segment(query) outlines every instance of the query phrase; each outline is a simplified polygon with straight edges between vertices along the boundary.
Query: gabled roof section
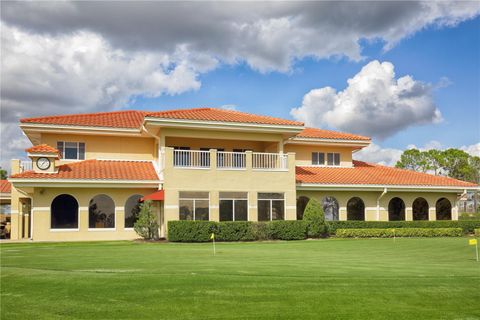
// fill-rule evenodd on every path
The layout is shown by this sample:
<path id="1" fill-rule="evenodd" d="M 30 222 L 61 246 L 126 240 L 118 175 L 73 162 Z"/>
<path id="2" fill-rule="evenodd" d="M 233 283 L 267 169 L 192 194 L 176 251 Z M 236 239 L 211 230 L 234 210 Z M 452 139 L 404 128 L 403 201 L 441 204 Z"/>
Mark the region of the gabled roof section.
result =
<path id="1" fill-rule="evenodd" d="M 7 180 L 0 180 L 0 193 L 11 193 L 11 183 Z"/>
<path id="2" fill-rule="evenodd" d="M 246 123 L 272 125 L 282 125 L 303 127 L 303 123 L 301 122 L 266 116 L 257 115 L 238 111 L 210 108 L 197 108 L 193 109 L 184 109 L 156 112 L 152 112 L 145 115 L 148 117 L 166 119 L 193 120 L 202 121 L 225 122 Z"/>
<path id="3" fill-rule="evenodd" d="M 25 149 L 25 151 L 31 154 L 53 154 L 58 155 L 60 154 L 58 149 L 52 147 L 46 144 L 41 144 L 39 145 L 38 145 Z"/>
<path id="4" fill-rule="evenodd" d="M 353 160 L 354 168 L 336 167 L 296 167 L 296 177 L 297 183 L 304 184 L 333 185 L 382 185 L 409 186 L 454 187 L 477 188 L 476 184 L 442 176 L 438 176 L 401 169 L 374 164 Z"/>
<path id="5" fill-rule="evenodd" d="M 146 112 L 133 110 L 129 110 L 125 111 L 120 111 L 95 113 L 63 115 L 29 118 L 20 119 L 21 124 L 40 124 L 51 125 L 74 126 L 99 127 L 118 128 L 139 129 L 143 123 Z"/>
<path id="6" fill-rule="evenodd" d="M 158 181 L 159 178 L 151 161 L 137 161 L 93 160 L 87 160 L 79 162 L 65 164 L 57 167 L 58 173 L 40 173 L 32 171 L 27 171 L 10 176 L 11 179 L 43 179 L 78 180 L 90 180 L 113 181 L 118 180 L 125 181 L 129 180 L 134 181 Z"/>
<path id="7" fill-rule="evenodd" d="M 311 139 L 315 139 L 342 140 L 348 140 L 363 141 L 368 142 L 371 140 L 369 137 L 358 135 L 329 130 L 320 129 L 316 128 L 306 128 L 293 138 Z"/>

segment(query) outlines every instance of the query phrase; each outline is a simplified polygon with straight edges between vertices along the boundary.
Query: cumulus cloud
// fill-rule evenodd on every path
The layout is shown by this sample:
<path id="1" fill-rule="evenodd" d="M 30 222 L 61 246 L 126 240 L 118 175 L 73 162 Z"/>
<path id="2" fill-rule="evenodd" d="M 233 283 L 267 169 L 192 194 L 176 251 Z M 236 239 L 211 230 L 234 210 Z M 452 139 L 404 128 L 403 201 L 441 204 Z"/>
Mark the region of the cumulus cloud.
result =
<path id="1" fill-rule="evenodd" d="M 442 120 L 441 113 L 435 105 L 432 97 L 430 85 L 416 80 L 407 75 L 396 79 L 393 64 L 389 62 L 380 62 L 375 60 L 364 66 L 359 73 L 349 80 L 347 88 L 338 92 L 330 86 L 312 90 L 305 95 L 301 106 L 291 110 L 291 115 L 296 119 L 304 122 L 308 125 L 320 127 L 328 126 L 338 129 L 370 136 L 382 139 L 394 134 L 410 126 L 438 122 Z"/>
<path id="2" fill-rule="evenodd" d="M 480 142 L 478 143 L 466 146 L 463 146 L 459 148 L 462 150 L 463 150 L 473 156 L 475 156 L 480 157 Z"/>

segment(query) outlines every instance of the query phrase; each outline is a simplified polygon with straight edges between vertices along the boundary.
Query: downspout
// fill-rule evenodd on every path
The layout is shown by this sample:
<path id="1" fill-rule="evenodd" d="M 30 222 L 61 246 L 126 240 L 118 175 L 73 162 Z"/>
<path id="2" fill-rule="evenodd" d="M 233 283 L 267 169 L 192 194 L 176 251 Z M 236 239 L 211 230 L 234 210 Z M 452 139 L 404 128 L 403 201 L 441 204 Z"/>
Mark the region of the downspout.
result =
<path id="1" fill-rule="evenodd" d="M 143 124 L 142 125 L 142 131 L 146 133 L 148 135 L 152 137 L 157 141 L 158 149 L 158 160 L 156 166 L 157 171 L 161 180 L 163 181 L 163 167 L 161 163 L 162 158 L 160 142 L 160 138 L 157 136 L 151 133 L 147 130 Z M 162 189 L 163 189 L 161 184 L 159 184 L 159 190 Z"/>
<path id="2" fill-rule="evenodd" d="M 385 187 L 383 191 L 377 199 L 377 208 L 376 213 L 377 217 L 376 217 L 377 219 L 375 220 L 379 221 L 380 219 L 380 200 L 388 191 L 386 187 Z"/>

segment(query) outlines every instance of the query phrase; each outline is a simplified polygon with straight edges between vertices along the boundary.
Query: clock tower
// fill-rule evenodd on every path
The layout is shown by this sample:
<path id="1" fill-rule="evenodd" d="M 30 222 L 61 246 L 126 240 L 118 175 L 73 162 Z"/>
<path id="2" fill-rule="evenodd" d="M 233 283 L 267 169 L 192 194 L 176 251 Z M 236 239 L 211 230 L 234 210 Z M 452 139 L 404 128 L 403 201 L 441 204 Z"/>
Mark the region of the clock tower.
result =
<path id="1" fill-rule="evenodd" d="M 27 149 L 28 155 L 32 160 L 32 166 L 33 170 L 37 173 L 56 173 L 57 171 L 55 164 L 55 161 L 59 159 L 59 151 L 52 147 L 45 144 L 41 144 Z"/>

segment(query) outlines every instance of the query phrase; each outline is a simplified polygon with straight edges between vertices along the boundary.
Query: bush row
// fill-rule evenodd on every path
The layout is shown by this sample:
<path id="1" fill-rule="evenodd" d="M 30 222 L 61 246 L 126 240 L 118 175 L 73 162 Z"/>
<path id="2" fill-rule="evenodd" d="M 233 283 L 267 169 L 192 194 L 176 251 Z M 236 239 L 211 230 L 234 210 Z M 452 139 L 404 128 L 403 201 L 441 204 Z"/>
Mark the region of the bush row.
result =
<path id="1" fill-rule="evenodd" d="M 480 228 L 476 228 L 478 229 L 475 229 L 475 233 L 474 233 L 476 237 L 480 237 Z"/>
<path id="2" fill-rule="evenodd" d="M 349 228 L 351 229 L 336 229 L 336 236 L 342 238 L 382 238 L 403 237 L 458 237 L 463 235 L 463 230 L 460 228 L 403 228 L 395 229 L 391 228 L 385 229 L 376 229 L 372 228 L 358 229 Z"/>
<path id="3" fill-rule="evenodd" d="M 307 238 L 307 224 L 303 221 L 293 221 L 250 222 L 241 221 L 237 222 L 190 221 L 168 221 L 168 240 L 174 242 L 208 242 L 212 233 L 215 233 L 215 241 L 244 241 L 267 240 L 299 240 Z"/>
<path id="4" fill-rule="evenodd" d="M 348 229 L 352 228 L 357 229 L 368 229 L 372 228 L 376 229 L 401 228 L 461 228 L 465 234 L 472 234 L 475 228 L 480 228 L 480 220 L 453 221 L 449 220 L 450 221 L 332 221 L 328 222 L 330 234 L 335 234 L 337 229 Z"/>

